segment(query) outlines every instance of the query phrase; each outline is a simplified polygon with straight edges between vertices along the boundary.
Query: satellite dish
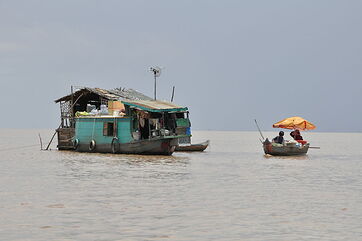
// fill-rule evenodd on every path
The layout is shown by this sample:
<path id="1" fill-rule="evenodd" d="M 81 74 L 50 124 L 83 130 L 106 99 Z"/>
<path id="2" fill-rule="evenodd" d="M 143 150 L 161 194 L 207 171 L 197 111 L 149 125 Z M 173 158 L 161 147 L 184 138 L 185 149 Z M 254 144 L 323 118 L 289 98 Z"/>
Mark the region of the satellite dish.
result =
<path id="1" fill-rule="evenodd" d="M 151 66 L 150 71 L 153 72 L 155 77 L 159 77 L 161 74 L 161 68 L 157 66 L 156 67 L 152 67 Z"/>

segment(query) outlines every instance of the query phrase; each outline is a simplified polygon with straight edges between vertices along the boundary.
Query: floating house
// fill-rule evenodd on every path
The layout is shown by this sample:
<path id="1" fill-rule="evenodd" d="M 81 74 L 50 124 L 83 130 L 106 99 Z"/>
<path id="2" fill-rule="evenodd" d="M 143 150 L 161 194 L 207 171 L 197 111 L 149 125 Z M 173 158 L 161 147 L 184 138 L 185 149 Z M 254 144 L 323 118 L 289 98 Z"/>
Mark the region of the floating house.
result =
<path id="1" fill-rule="evenodd" d="M 58 150 L 73 150 L 83 152 L 117 153 L 138 154 L 154 154 L 171 155 L 180 143 L 190 142 L 190 136 L 187 132 L 190 125 L 188 108 L 179 106 L 169 102 L 163 101 L 155 100 L 137 91 L 130 89 L 120 89 L 108 90 L 97 88 L 83 87 L 72 93 L 54 101 L 60 104 L 61 118 L 61 124 L 57 130 L 58 138 Z"/>

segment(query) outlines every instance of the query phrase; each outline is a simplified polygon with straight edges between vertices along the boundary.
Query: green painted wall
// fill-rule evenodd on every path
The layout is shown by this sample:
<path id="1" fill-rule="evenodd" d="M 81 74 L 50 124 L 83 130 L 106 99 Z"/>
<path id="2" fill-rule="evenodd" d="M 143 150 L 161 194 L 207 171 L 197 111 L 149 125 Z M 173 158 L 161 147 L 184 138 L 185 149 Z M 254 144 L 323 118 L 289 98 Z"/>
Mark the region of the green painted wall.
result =
<path id="1" fill-rule="evenodd" d="M 96 141 L 97 144 L 108 144 L 112 142 L 113 136 L 104 136 L 103 131 L 104 123 L 109 122 L 113 123 L 114 119 L 110 118 L 77 118 L 76 121 L 75 134 L 75 138 L 79 140 L 79 143 L 84 144 L 88 144 L 92 139 Z M 131 133 L 131 118 L 116 118 L 117 124 L 117 136 L 120 143 L 127 143 L 133 140 Z"/>
<path id="2" fill-rule="evenodd" d="M 191 126 L 190 121 L 188 118 L 179 118 L 181 119 L 176 119 L 176 123 L 177 127 L 189 127 Z"/>
<path id="3" fill-rule="evenodd" d="M 132 133 L 131 125 L 132 119 L 130 118 L 119 118 L 117 124 L 118 125 L 117 136 L 119 138 L 119 142 L 122 143 L 127 143 L 133 140 Z"/>

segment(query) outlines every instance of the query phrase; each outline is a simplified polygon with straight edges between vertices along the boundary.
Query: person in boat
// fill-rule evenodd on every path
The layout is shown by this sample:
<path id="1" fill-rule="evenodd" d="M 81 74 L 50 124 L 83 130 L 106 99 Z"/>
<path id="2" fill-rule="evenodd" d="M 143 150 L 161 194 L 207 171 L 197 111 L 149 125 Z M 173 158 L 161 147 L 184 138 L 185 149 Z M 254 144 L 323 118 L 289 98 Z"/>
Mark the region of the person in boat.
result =
<path id="1" fill-rule="evenodd" d="M 273 137 L 273 142 L 276 143 L 283 144 L 284 140 L 284 139 L 283 135 L 284 137 L 284 132 L 282 131 L 280 131 L 278 137 L 277 135 L 274 139 Z"/>
<path id="2" fill-rule="evenodd" d="M 301 135 L 299 130 L 295 130 L 291 132 L 290 135 L 291 136 L 292 136 L 294 140 L 303 140 L 303 137 Z"/>

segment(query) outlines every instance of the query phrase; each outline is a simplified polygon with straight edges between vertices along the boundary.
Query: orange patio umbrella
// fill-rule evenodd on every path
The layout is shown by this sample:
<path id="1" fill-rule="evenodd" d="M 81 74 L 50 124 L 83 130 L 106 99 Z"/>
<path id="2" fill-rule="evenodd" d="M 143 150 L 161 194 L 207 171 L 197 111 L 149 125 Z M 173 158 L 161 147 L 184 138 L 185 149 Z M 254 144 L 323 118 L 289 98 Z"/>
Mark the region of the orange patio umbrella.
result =
<path id="1" fill-rule="evenodd" d="M 312 130 L 316 128 L 316 126 L 310 122 L 301 117 L 296 116 L 294 117 L 290 117 L 278 122 L 274 124 L 273 123 L 273 128 L 296 129 L 301 130 Z"/>

